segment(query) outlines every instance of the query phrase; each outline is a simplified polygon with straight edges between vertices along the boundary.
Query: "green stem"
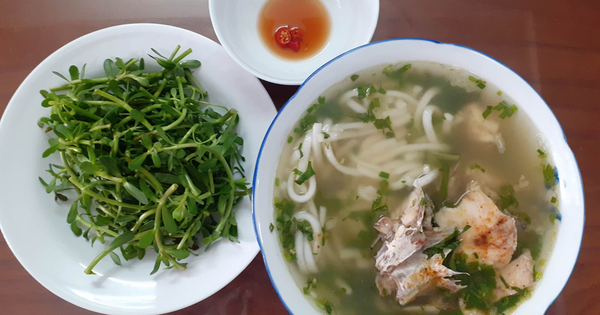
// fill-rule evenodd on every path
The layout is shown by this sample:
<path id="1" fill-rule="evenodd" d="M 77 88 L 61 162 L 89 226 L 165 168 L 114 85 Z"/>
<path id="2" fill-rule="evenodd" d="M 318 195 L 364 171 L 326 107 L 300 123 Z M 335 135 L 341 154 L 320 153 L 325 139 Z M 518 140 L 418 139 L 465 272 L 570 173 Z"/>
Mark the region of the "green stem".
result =
<path id="1" fill-rule="evenodd" d="M 141 225 L 146 218 L 155 213 L 156 213 L 156 209 L 152 209 L 145 212 L 140 216 L 138 220 L 134 226 L 131 230 L 133 232 L 135 232 Z"/>
<path id="2" fill-rule="evenodd" d="M 117 236 L 118 238 L 119 234 L 111 230 L 91 223 L 85 220 L 79 215 L 76 218 L 77 221 L 85 226 L 89 228 L 103 232 L 112 236 L 116 238 Z"/>
<path id="3" fill-rule="evenodd" d="M 116 200 L 108 198 L 105 197 L 95 193 L 87 189 L 73 177 L 70 177 L 69 180 L 74 185 L 81 190 L 81 193 L 86 194 L 94 198 L 104 202 L 110 204 L 117 206 L 139 210 L 143 210 L 147 209 L 146 206 L 143 206 L 131 204 L 120 202 Z"/>
<path id="4" fill-rule="evenodd" d="M 155 220 L 154 224 L 155 236 L 155 242 L 159 250 L 159 254 L 167 255 L 163 252 L 164 250 L 162 242 L 162 237 L 160 232 L 162 209 L 165 205 L 169 196 L 178 189 L 178 184 L 172 184 L 163 195 L 160 199 L 155 213 Z"/>
<path id="5" fill-rule="evenodd" d="M 175 63 L 178 63 L 184 58 L 192 52 L 192 50 L 193 49 L 189 48 L 176 58 L 172 61 Z"/>

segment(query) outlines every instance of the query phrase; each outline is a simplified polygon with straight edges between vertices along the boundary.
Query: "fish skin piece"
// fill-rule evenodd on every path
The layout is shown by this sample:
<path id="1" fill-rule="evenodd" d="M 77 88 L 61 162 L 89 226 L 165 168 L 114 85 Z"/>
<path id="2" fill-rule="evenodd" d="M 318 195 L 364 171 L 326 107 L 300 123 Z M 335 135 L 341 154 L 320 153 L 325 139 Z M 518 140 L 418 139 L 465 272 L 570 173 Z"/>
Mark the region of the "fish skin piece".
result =
<path id="1" fill-rule="evenodd" d="M 463 229 L 467 225 L 471 225 L 470 229 L 461 234 L 462 242 L 456 250 L 459 253 L 465 253 L 470 261 L 477 261 L 483 264 L 492 265 L 497 268 L 502 268 L 509 264 L 517 245 L 517 231 L 515 219 L 501 212 L 491 199 L 483 193 L 477 184 L 473 183 L 456 208 L 443 208 L 435 214 L 435 220 L 442 229 L 451 229 L 456 228 Z M 473 253 L 477 253 L 478 259 L 475 259 Z"/>

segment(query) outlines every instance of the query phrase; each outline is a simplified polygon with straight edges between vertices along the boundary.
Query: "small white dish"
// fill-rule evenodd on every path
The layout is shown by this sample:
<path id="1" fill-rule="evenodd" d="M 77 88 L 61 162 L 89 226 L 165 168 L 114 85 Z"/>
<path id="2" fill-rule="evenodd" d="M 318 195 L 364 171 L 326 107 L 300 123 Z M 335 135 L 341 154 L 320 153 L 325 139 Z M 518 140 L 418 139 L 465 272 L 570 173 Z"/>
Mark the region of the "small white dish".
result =
<path id="1" fill-rule="evenodd" d="M 171 312 L 201 301 L 221 289 L 243 271 L 256 255 L 258 248 L 252 229 L 250 202 L 248 198 L 236 206 L 235 213 L 239 228 L 239 244 L 221 240 L 196 257 L 190 255 L 187 271 L 163 270 L 150 277 L 156 255 L 152 250 L 148 250 L 145 259 L 126 262 L 120 268 L 109 259 L 104 259 L 93 270 L 102 276 L 85 275 L 83 271 L 87 265 L 104 247 L 97 242 L 93 248 L 83 238 L 74 236 L 66 222 L 69 205 L 58 205 L 39 183 L 38 176 L 44 177 L 47 164 L 59 160 L 43 159 L 42 152 L 48 147 L 47 136 L 35 124 L 40 117 L 48 115 L 49 109 L 41 106 L 40 90 L 63 84 L 60 78 L 52 74 L 53 69 L 66 74 L 70 65 L 82 66 L 86 63 L 86 77 L 104 76 L 103 61 L 107 58 L 123 58 L 144 57 L 148 66 L 155 63 L 147 55 L 152 47 L 161 52 L 170 52 L 179 44 L 183 49 L 192 48 L 194 52 L 187 58 L 200 60 L 203 64 L 194 74 L 208 91 L 211 102 L 237 109 L 241 117 L 238 131 L 244 138 L 243 154 L 247 159 L 244 165 L 248 179 L 252 179 L 254 163 L 263 136 L 276 111 L 270 98 L 259 81 L 236 64 L 218 44 L 194 32 L 170 26 L 151 24 L 132 24 L 107 28 L 81 37 L 59 49 L 34 69 L 14 94 L 0 122 L 0 208 L 0 226 L 8 244 L 16 257 L 28 272 L 43 286 L 66 301 L 95 312 L 119 314 L 153 314 Z"/>
<path id="2" fill-rule="evenodd" d="M 537 285 L 530 299 L 521 304 L 513 315 L 543 314 L 563 289 L 575 265 L 582 241 L 584 222 L 584 200 L 581 176 L 574 155 L 568 145 L 562 129 L 553 113 L 537 92 L 519 75 L 504 65 L 484 54 L 463 46 L 416 39 L 394 39 L 369 44 L 344 53 L 323 66 L 309 77 L 280 111 L 268 130 L 260 150 L 253 183 L 253 216 L 256 232 L 270 279 L 286 308 L 293 314 L 319 314 L 318 310 L 313 307 L 296 283 L 282 254 L 277 232 L 269 230 L 269 225 L 274 223 L 273 191 L 278 160 L 289 133 L 311 104 L 332 85 L 345 79 L 356 72 L 377 65 L 419 60 L 442 63 L 462 68 L 477 74 L 509 95 L 529 117 L 541 133 L 545 135 L 560 178 L 561 222 L 558 229 L 555 245 L 546 266 L 545 275 Z"/>
<path id="3" fill-rule="evenodd" d="M 262 41 L 258 32 L 258 18 L 263 6 L 268 0 L 209 0 L 209 10 L 213 27 L 220 42 L 233 59 L 250 72 L 261 79 L 274 83 L 286 85 L 299 85 L 314 71 L 324 64 L 338 55 L 348 50 L 370 42 L 377 24 L 379 13 L 379 0 L 321 0 L 330 15 L 331 27 L 329 41 L 322 51 L 309 59 L 296 61 L 282 59 L 269 51 Z"/>

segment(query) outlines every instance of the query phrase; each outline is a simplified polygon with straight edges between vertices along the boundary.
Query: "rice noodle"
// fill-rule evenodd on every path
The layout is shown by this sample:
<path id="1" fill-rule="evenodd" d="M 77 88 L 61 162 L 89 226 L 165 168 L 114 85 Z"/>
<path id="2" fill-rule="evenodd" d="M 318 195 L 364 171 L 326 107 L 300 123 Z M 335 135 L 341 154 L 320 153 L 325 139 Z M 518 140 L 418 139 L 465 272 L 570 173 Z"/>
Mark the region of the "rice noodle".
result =
<path id="1" fill-rule="evenodd" d="M 313 240 L 311 243 L 312 247 L 312 251 L 316 254 L 320 252 L 323 234 L 322 233 L 322 229 L 321 224 L 317 218 L 317 217 L 305 211 L 301 211 L 294 214 L 294 217 L 299 221 L 305 220 L 305 221 L 309 222 L 313 230 Z"/>
<path id="2" fill-rule="evenodd" d="M 439 143 L 439 141 L 435 133 L 435 131 L 433 127 L 433 113 L 436 112 L 441 113 L 441 112 L 436 106 L 432 105 L 429 105 L 424 108 L 422 119 L 423 127 L 428 140 L 432 143 Z"/>
<path id="3" fill-rule="evenodd" d="M 325 153 L 326 156 L 329 161 L 336 169 L 342 173 L 353 176 L 361 176 L 361 173 L 355 168 L 347 167 L 340 164 L 339 163 L 336 158 L 332 150 L 330 145 L 325 145 L 324 149 Z"/>
<path id="4" fill-rule="evenodd" d="M 422 118 L 423 112 L 425 108 L 430 102 L 434 96 L 435 96 L 439 93 L 439 89 L 434 87 L 427 90 L 421 99 L 418 103 L 414 116 L 415 122 L 415 127 L 420 130 L 422 129 Z"/>
<path id="5" fill-rule="evenodd" d="M 421 187 L 425 186 L 429 184 L 435 180 L 439 174 L 439 169 L 435 169 L 423 175 L 418 177 L 413 183 L 413 186 L 417 187 Z"/>
<path id="6" fill-rule="evenodd" d="M 304 237 L 302 233 L 303 232 L 297 231 L 295 233 L 295 247 L 297 262 L 299 268 L 302 273 L 307 273 L 307 269 L 304 256 Z"/>
<path id="7" fill-rule="evenodd" d="M 451 131 L 452 124 L 454 116 L 452 114 L 448 113 L 444 113 L 445 120 L 443 121 L 442 126 L 442 133 L 447 136 L 450 135 Z"/>
<path id="8" fill-rule="evenodd" d="M 312 129 L 312 151 L 315 161 L 319 163 L 322 161 L 321 147 L 321 143 L 320 139 L 324 138 L 323 137 L 322 132 L 322 124 L 320 123 L 314 123 Z"/>
<path id="9" fill-rule="evenodd" d="M 294 180 L 295 175 L 292 171 L 288 178 L 287 187 L 287 191 L 290 198 L 294 201 L 298 203 L 304 203 L 312 199 L 316 192 L 316 181 L 315 176 L 310 177 L 308 181 L 308 191 L 304 194 L 301 195 L 297 194 L 294 187 L 296 184 Z"/>
<path id="10" fill-rule="evenodd" d="M 320 210 L 319 215 L 321 226 L 324 227 L 325 225 L 326 220 L 326 216 L 327 208 L 323 206 L 320 206 Z"/>
<path id="11" fill-rule="evenodd" d="M 304 256 L 306 264 L 306 267 L 309 272 L 314 273 L 318 272 L 318 269 L 314 259 L 314 256 L 311 250 L 310 245 L 308 241 L 305 241 L 303 245 L 304 245 Z"/>
<path id="12" fill-rule="evenodd" d="M 308 212 L 312 214 L 313 216 L 317 217 L 317 209 L 314 200 L 311 200 L 307 202 L 308 208 Z"/>
<path id="13" fill-rule="evenodd" d="M 417 105 L 418 103 L 418 101 L 412 96 L 406 93 L 395 90 L 389 90 L 387 91 L 386 92 L 386 96 L 390 97 L 394 97 L 399 98 L 405 101 L 409 104 L 412 105 Z"/>

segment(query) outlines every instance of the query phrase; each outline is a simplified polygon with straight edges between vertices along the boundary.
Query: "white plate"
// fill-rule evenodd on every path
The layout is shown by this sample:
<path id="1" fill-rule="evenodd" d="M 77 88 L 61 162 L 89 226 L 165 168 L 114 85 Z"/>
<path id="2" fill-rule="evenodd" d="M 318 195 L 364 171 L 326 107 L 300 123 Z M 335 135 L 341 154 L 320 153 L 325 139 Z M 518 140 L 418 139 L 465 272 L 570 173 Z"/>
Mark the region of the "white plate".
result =
<path id="1" fill-rule="evenodd" d="M 209 0 L 209 9 L 213 27 L 221 43 L 234 60 L 251 73 L 264 80 L 274 83 L 288 85 L 300 85 L 311 73 L 336 56 L 348 50 L 370 42 L 377 24 L 379 13 L 379 0 L 320 0 L 330 14 L 331 28 L 328 42 L 321 52 L 305 60 L 288 60 L 278 57 L 265 47 L 258 32 L 258 19 L 261 9 L 268 0 Z"/>
<path id="2" fill-rule="evenodd" d="M 53 293 L 78 306 L 98 312 L 124 314 L 152 314 L 168 312 L 183 308 L 209 297 L 234 279 L 254 258 L 258 250 L 252 227 L 250 202 L 247 198 L 235 208 L 239 229 L 239 244 L 221 240 L 197 257 L 188 258 L 188 267 L 186 271 L 164 270 L 150 277 L 155 255 L 151 249 L 142 261 L 135 259 L 117 266 L 109 259 L 105 259 L 93 270 L 103 276 L 92 276 L 84 274 L 85 267 L 104 247 L 97 242 L 93 248 L 81 237 L 75 237 L 66 222 L 68 205 L 59 206 L 39 183 L 38 176 L 47 177 L 45 171 L 52 158 L 42 159 L 42 152 L 48 147 L 47 136 L 35 125 L 38 119 L 50 111 L 40 106 L 42 99 L 38 91 L 64 83 L 50 72 L 54 70 L 67 74 L 70 64 L 80 67 L 87 62 L 86 77 L 104 76 L 102 63 L 107 58 L 123 58 L 144 57 L 147 64 L 155 63 L 147 55 L 151 47 L 168 54 L 179 44 L 183 49 L 192 48 L 194 52 L 187 58 L 200 60 L 203 66 L 195 71 L 195 75 L 208 92 L 211 102 L 237 109 L 240 114 L 239 134 L 243 136 L 246 174 L 251 182 L 257 152 L 265 132 L 276 111 L 270 98 L 259 81 L 236 64 L 218 44 L 196 33 L 175 27 L 153 24 L 132 24 L 108 28 L 84 36 L 66 45 L 45 59 L 24 81 L 11 99 L 0 123 L 0 226 L 8 244 L 19 261 L 34 278 Z"/>

